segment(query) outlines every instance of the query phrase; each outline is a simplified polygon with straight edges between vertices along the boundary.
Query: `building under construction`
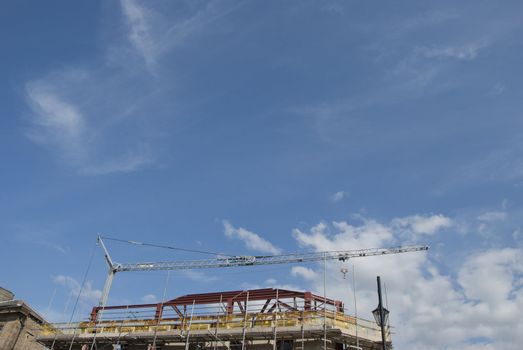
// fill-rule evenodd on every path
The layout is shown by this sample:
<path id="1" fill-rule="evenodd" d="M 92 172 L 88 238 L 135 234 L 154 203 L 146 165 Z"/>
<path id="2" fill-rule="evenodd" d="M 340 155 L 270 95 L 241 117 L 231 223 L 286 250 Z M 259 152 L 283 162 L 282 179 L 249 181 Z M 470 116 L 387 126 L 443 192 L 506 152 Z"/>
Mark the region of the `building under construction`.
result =
<path id="1" fill-rule="evenodd" d="M 327 261 L 336 260 L 344 262 L 350 259 L 413 252 L 426 251 L 428 246 L 412 246 L 304 253 L 296 253 L 280 255 L 248 256 L 226 255 L 208 252 L 219 257 L 213 259 L 199 260 L 127 263 L 117 263 L 113 261 L 102 239 L 137 245 L 188 251 L 181 248 L 98 236 L 98 244 L 102 247 L 109 270 L 98 307 L 94 307 L 86 322 L 48 325 L 37 341 L 52 350 L 97 349 L 133 350 L 137 349 L 216 350 L 299 350 L 390 349 L 390 330 L 385 329 L 386 320 L 379 291 L 380 328 L 373 322 L 346 315 L 343 302 L 322 296 L 307 292 L 301 292 L 283 289 L 267 289 L 245 290 L 186 295 L 175 299 L 153 304 L 123 305 L 115 306 L 107 305 L 108 296 L 115 274 L 125 272 L 227 268 L 323 261 L 325 276 Z M 380 285 L 378 276 L 378 291 Z"/>
<path id="2" fill-rule="evenodd" d="M 217 350 L 303 350 L 382 349 L 381 332 L 376 323 L 346 315 L 343 302 L 306 292 L 270 288 L 187 295 L 156 304 L 147 304 L 94 307 L 87 321 L 78 323 L 49 325 L 37 341 L 52 350 L 73 349 L 113 349 L 132 350 L 136 349 Z M 390 331 L 385 337 L 390 347 Z"/>

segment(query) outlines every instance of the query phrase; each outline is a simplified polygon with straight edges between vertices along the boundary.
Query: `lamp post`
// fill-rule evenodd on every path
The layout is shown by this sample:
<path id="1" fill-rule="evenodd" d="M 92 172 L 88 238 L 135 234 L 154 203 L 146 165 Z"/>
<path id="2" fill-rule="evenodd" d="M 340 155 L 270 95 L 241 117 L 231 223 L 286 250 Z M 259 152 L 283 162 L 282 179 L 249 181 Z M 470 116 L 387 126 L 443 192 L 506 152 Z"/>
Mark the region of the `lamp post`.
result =
<path id="1" fill-rule="evenodd" d="M 377 324 L 381 327 L 382 347 L 383 350 L 387 350 L 386 342 L 385 329 L 385 325 L 387 324 L 389 312 L 385 307 L 384 309 L 382 302 L 381 285 L 380 276 L 377 276 L 377 283 L 379 303 L 377 308 L 374 310 L 372 312 Z"/>

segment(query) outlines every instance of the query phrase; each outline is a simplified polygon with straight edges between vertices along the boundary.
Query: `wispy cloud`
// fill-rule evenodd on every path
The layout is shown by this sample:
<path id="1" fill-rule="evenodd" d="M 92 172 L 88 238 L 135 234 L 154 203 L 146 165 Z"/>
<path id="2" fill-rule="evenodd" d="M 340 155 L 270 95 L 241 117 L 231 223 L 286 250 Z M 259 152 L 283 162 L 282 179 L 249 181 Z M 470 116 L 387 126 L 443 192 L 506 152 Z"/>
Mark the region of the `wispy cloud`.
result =
<path id="1" fill-rule="evenodd" d="M 229 221 L 225 220 L 223 221 L 224 231 L 225 235 L 229 238 L 235 238 L 240 240 L 244 242 L 245 246 L 250 249 L 264 253 L 275 254 L 280 254 L 282 250 L 260 236 L 256 233 L 247 230 L 243 228 L 236 228 L 231 225 Z"/>
<path id="2" fill-rule="evenodd" d="M 79 104 L 68 99 L 68 93 L 63 89 L 71 89 L 76 90 L 82 82 L 91 83 L 86 77 L 87 72 L 80 75 L 69 72 L 62 72 L 44 79 L 29 82 L 26 86 L 27 99 L 32 110 L 31 125 L 27 133 L 28 137 L 33 141 L 57 152 L 62 159 L 83 174 L 96 175 L 118 172 L 131 172 L 154 160 L 147 144 L 132 147 L 132 149 L 123 150 L 120 155 L 106 156 L 102 146 L 109 139 L 104 139 L 104 128 L 100 121 L 90 115 L 86 115 Z M 92 106 L 84 106 L 86 110 L 94 112 Z"/>
<path id="3" fill-rule="evenodd" d="M 429 26 L 438 25 L 443 23 L 447 23 L 450 21 L 459 19 L 461 16 L 455 11 L 447 9 L 448 10 L 439 10 L 435 9 L 430 11 L 419 14 L 416 16 L 405 19 L 401 24 L 400 22 L 400 27 L 405 31 L 419 30 L 421 28 Z"/>
<path id="4" fill-rule="evenodd" d="M 344 199 L 346 196 L 346 192 L 344 191 L 338 191 L 330 196 L 330 200 L 334 203 L 337 203 Z"/>
<path id="5" fill-rule="evenodd" d="M 485 211 L 476 217 L 477 223 L 476 230 L 482 237 L 486 241 L 493 239 L 491 238 L 499 237 L 496 231 L 501 224 L 506 224 L 506 227 L 510 227 L 510 223 L 508 219 L 508 211 L 492 211 Z"/>
<path id="6" fill-rule="evenodd" d="M 157 303 L 159 301 L 158 297 L 154 294 L 145 294 L 141 299 L 142 302 L 145 303 Z"/>
<path id="7" fill-rule="evenodd" d="M 501 95 L 505 92 L 506 88 L 505 84 L 497 83 L 488 91 L 487 95 L 490 96 L 497 96 Z"/>
<path id="8" fill-rule="evenodd" d="M 29 138 L 37 143 L 51 146 L 59 150 L 63 157 L 69 161 L 75 163 L 85 158 L 84 145 L 87 141 L 86 136 L 87 131 L 84 117 L 79 109 L 56 94 L 53 87 L 42 81 L 33 81 L 26 84 L 26 88 L 27 98 L 33 112 L 32 119 L 32 126 L 28 133 Z"/>
<path id="9" fill-rule="evenodd" d="M 133 126 L 141 118 L 139 108 L 148 102 L 142 88 L 138 92 L 133 86 L 146 84 L 149 74 L 144 67 L 136 66 L 132 59 L 118 60 L 118 65 L 121 69 L 115 70 L 111 62 L 104 62 L 101 57 L 93 57 L 81 66 L 66 65 L 25 83 L 26 100 L 30 108 L 28 119 L 30 124 L 26 135 L 37 144 L 45 147 L 81 174 L 98 175 L 120 172 L 132 172 L 154 161 L 155 157 L 151 143 L 152 139 L 145 132 L 143 126 L 139 129 Z M 124 45 L 120 44 L 105 47 L 108 52 Z M 151 120 L 148 125 L 153 125 Z"/>
<path id="10" fill-rule="evenodd" d="M 291 269 L 291 274 L 294 276 L 300 277 L 306 280 L 313 280 L 318 277 L 317 276 L 316 272 L 312 269 L 302 266 L 293 266 Z"/>
<path id="11" fill-rule="evenodd" d="M 33 105 L 33 109 L 37 112 L 37 118 L 35 118 L 34 123 L 41 127 L 43 141 L 47 141 L 51 140 L 58 141 L 63 138 L 73 144 L 78 141 L 85 130 L 84 118 L 76 107 L 71 104 L 64 101 L 57 96 L 50 92 L 45 90 L 45 87 L 35 83 L 30 83 L 27 87 L 27 94 Z"/>
<path id="12" fill-rule="evenodd" d="M 426 99 L 464 87 L 473 79 L 469 76 L 464 79 L 457 79 L 456 74 L 463 65 L 469 65 L 473 69 L 471 62 L 489 54 L 490 49 L 508 35 L 513 28 L 496 25 L 494 20 L 487 25 L 482 21 L 468 21 L 461 10 L 453 8 L 445 9 L 443 5 L 440 10 L 434 10 L 419 14 L 414 17 L 402 19 L 395 19 L 390 22 L 379 21 L 361 24 L 365 44 L 360 47 L 356 45 L 351 50 L 369 58 L 367 68 L 372 75 L 372 84 L 360 84 L 356 78 L 351 84 L 351 93 L 338 92 L 335 98 L 324 98 L 308 105 L 291 108 L 291 111 L 304 116 L 304 120 L 323 142 L 342 146 L 358 155 L 369 150 L 374 152 L 376 148 L 401 145 L 406 136 L 413 138 L 413 132 L 407 135 L 401 130 L 394 133 L 380 129 L 388 120 L 397 119 L 401 122 L 402 117 L 383 112 L 383 106 L 402 106 L 413 103 L 419 99 Z M 433 137 L 434 131 L 426 126 L 434 121 L 429 121 L 417 127 L 417 135 L 426 135 Z M 363 137 L 361 135 L 379 135 L 379 140 L 371 137 Z"/>
<path id="13" fill-rule="evenodd" d="M 488 45 L 484 42 L 479 43 L 471 43 L 459 46 L 443 46 L 429 47 L 421 46 L 415 48 L 415 54 L 428 58 L 448 58 L 460 60 L 465 61 L 469 61 L 475 59 L 478 55 L 480 50 Z"/>
<path id="14" fill-rule="evenodd" d="M 124 15 L 127 20 L 129 30 L 128 33 L 128 38 L 134 47 L 141 55 L 144 59 L 146 64 L 150 67 L 156 63 L 159 49 L 156 42 L 156 38 L 153 35 L 151 27 L 154 21 L 155 14 L 150 10 L 140 5 L 137 1 L 131 0 L 122 0 L 121 5 Z"/>
<path id="15" fill-rule="evenodd" d="M 86 281 L 82 289 L 81 284 L 77 280 L 72 277 L 64 275 L 58 275 L 53 278 L 54 282 L 68 289 L 73 295 L 78 296 L 79 294 L 79 300 L 88 304 L 95 304 L 100 300 L 102 292 L 100 290 L 93 288 L 91 281 Z"/>
<path id="16" fill-rule="evenodd" d="M 53 229 L 42 228 L 40 224 L 38 227 L 32 224 L 26 223 L 15 225 L 12 230 L 12 235 L 14 239 L 24 244 L 29 244 L 53 250 L 66 255 L 70 250 L 70 247 L 65 244 L 58 243 L 64 241 L 62 236 L 63 228 L 60 227 Z"/>
<path id="17" fill-rule="evenodd" d="M 492 183 L 503 183 L 514 182 L 517 186 L 523 178 L 523 157 L 521 156 L 523 148 L 523 140 L 519 138 L 514 140 L 510 140 L 502 147 L 492 150 L 486 154 L 469 160 L 449 173 L 435 188 L 433 192 L 436 195 L 442 195 L 455 188 L 481 185 Z"/>
<path id="18" fill-rule="evenodd" d="M 196 271 L 188 270 L 183 272 L 183 275 L 187 278 L 195 282 L 208 283 L 217 281 L 219 279 L 217 276 L 211 275 L 208 274 L 200 271 Z"/>
<path id="19" fill-rule="evenodd" d="M 200 31 L 212 22 L 228 14 L 238 8 L 241 3 L 231 4 L 222 1 L 214 2 L 210 2 L 203 6 L 199 7 L 196 6 L 184 16 L 178 16 L 174 22 L 171 18 L 153 7 L 150 2 L 133 0 L 120 0 L 121 8 L 128 28 L 127 37 L 129 41 L 143 59 L 150 72 L 156 74 L 156 66 L 161 57 L 169 51 L 181 46 L 190 36 Z"/>
<path id="20" fill-rule="evenodd" d="M 506 219 L 507 215 L 507 213 L 502 211 L 488 211 L 479 215 L 478 218 L 479 221 L 489 222 L 498 221 L 502 221 Z"/>
<path id="21" fill-rule="evenodd" d="M 214 3 L 188 7 L 182 14 L 163 12 L 150 3 L 131 0 L 121 0 L 121 16 L 125 22 L 123 35 L 112 32 L 107 36 L 113 38 L 103 46 L 101 55 L 84 59 L 84 65 L 63 64 L 61 68 L 49 72 L 26 83 L 25 88 L 27 101 L 30 108 L 28 137 L 34 142 L 45 147 L 82 174 L 95 175 L 136 171 L 157 161 L 159 139 L 162 132 L 156 122 L 170 110 L 168 117 L 172 118 L 172 96 L 164 98 L 172 88 L 172 82 L 168 83 L 161 79 L 164 67 L 160 63 L 162 57 L 183 44 L 192 34 L 205 29 L 210 24 L 237 8 L 238 4 L 222 6 Z M 151 110 L 157 111 L 151 115 Z"/>

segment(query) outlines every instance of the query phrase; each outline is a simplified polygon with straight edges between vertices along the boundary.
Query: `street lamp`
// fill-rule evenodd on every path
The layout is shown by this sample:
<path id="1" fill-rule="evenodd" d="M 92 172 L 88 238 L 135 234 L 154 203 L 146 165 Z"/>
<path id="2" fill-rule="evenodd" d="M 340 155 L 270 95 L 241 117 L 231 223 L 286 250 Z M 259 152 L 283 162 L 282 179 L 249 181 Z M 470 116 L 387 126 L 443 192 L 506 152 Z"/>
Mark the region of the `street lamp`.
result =
<path id="1" fill-rule="evenodd" d="M 387 350 L 386 343 L 385 330 L 385 326 L 388 320 L 389 312 L 385 307 L 384 309 L 382 302 L 381 285 L 380 276 L 377 276 L 377 283 L 379 303 L 377 308 L 371 312 L 372 313 L 378 325 L 381 329 L 382 345 L 382 350 Z"/>
<path id="2" fill-rule="evenodd" d="M 379 305 L 377 308 L 372 311 L 372 313 L 377 324 L 377 325 L 381 327 L 381 323 L 380 310 Z M 386 308 L 382 307 L 383 313 L 384 322 L 383 322 L 385 327 L 386 326 L 388 322 L 389 313 L 390 313 Z"/>

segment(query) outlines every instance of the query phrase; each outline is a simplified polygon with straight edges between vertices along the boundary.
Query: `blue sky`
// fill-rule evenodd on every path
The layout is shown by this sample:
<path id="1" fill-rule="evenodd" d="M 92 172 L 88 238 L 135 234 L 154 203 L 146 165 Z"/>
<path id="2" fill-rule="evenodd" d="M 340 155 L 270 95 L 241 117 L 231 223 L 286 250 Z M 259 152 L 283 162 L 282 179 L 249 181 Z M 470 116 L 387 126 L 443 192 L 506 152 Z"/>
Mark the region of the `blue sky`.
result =
<path id="1" fill-rule="evenodd" d="M 355 260 L 363 317 L 368 318 L 375 303 L 374 278 L 380 274 L 388 286 L 392 322 L 396 325 L 396 345 L 412 349 L 426 343 L 420 335 L 432 330 L 431 346 L 435 349 L 515 349 L 523 333 L 523 323 L 515 311 L 523 309 L 522 196 L 523 177 L 521 100 L 522 18 L 522 2 L 466 1 L 379 3 L 351 1 L 286 1 L 282 2 L 226 1 L 93 1 L 81 3 L 11 1 L 0 4 L 1 69 L 0 100 L 0 224 L 2 261 L 12 261 L 12 267 L 0 271 L 1 283 L 53 320 L 68 319 L 71 309 L 64 311 L 69 294 L 77 292 L 97 234 L 195 249 L 246 254 L 380 247 L 406 243 L 430 243 L 430 253 Z M 174 274 L 168 289 L 170 297 L 191 292 L 269 286 L 322 290 L 321 267 L 313 264 L 299 268 L 293 266 Z M 110 303 L 140 302 L 161 297 L 166 273 L 117 275 Z M 117 261 L 205 258 L 191 254 L 136 248 L 112 242 L 108 244 Z M 101 254 L 97 249 L 78 317 L 85 316 L 98 297 L 106 273 Z M 329 265 L 329 294 L 350 302 L 352 297 L 340 284 L 339 265 Z"/>

